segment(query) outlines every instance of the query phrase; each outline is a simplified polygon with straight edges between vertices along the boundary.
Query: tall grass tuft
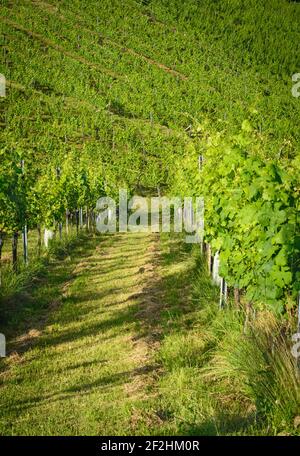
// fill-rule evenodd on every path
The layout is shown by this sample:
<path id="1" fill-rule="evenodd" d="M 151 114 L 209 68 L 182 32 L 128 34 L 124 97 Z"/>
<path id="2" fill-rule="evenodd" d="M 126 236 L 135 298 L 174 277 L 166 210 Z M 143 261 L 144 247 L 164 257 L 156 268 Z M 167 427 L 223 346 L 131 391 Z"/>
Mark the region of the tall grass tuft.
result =
<path id="1" fill-rule="evenodd" d="M 244 333 L 242 318 L 236 311 L 229 310 L 216 317 L 216 321 L 212 322 L 209 336 L 215 344 L 209 364 L 202 371 L 205 378 L 217 381 L 217 390 L 225 395 L 231 391 L 235 391 L 236 397 L 243 398 L 246 403 L 253 403 L 256 411 L 257 425 L 266 431 L 276 434 L 281 432 L 294 433 L 298 432 L 293 426 L 295 417 L 300 414 L 300 373 L 297 368 L 297 364 L 291 353 L 291 337 L 285 320 L 274 316 L 269 310 L 258 313 L 256 319 L 249 324 L 246 333 Z"/>
<path id="2" fill-rule="evenodd" d="M 212 285 L 204 260 L 197 258 L 197 271 L 192 277 L 194 291 L 189 310 L 193 324 L 186 327 L 184 318 L 186 307 L 177 323 L 181 329 L 164 338 L 160 352 L 160 360 L 166 371 L 166 380 L 163 384 L 165 395 L 164 404 L 181 422 L 183 432 L 208 433 L 223 435 L 231 434 L 270 435 L 287 434 L 300 435 L 300 372 L 291 352 L 292 340 L 291 325 L 285 317 L 276 315 L 267 310 L 262 310 L 250 315 L 247 325 L 245 325 L 246 313 L 242 307 L 238 308 L 229 302 L 225 309 L 220 310 L 218 304 L 218 289 Z M 168 385 L 171 381 L 176 390 L 169 392 Z"/>

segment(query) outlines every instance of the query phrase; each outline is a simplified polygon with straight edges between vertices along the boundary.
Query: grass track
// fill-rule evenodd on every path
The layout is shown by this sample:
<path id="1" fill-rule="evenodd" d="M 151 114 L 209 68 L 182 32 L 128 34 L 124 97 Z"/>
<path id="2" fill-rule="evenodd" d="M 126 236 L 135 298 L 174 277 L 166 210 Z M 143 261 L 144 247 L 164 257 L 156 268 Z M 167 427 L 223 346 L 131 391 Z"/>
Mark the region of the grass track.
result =
<path id="1" fill-rule="evenodd" d="M 157 405 L 159 392 L 156 383 L 162 374 L 157 355 L 162 335 L 160 319 L 166 304 L 162 279 L 170 274 L 172 259 L 167 256 L 163 262 L 160 257 L 159 248 L 160 242 L 158 236 L 135 233 L 85 239 L 84 243 L 74 249 L 73 255 L 51 265 L 46 277 L 29 292 L 22 296 L 19 305 L 23 320 L 27 308 L 29 315 L 25 322 L 32 322 L 26 328 L 12 318 L 9 326 L 13 328 L 14 337 L 10 336 L 8 349 L 9 355 L 2 364 L 0 404 L 0 433 L 23 435 L 42 434 L 46 435 L 119 434 L 148 434 L 166 428 Z M 170 289 L 170 299 L 176 298 L 176 286 Z M 189 267 L 190 259 L 186 258 L 179 268 Z"/>
<path id="2" fill-rule="evenodd" d="M 103 236 L 81 235 L 69 249 L 70 256 L 50 261 L 47 270 L 34 280 L 32 290 L 27 289 L 7 302 L 5 311 L 1 309 L 0 331 L 8 336 L 8 357 L 0 361 L 0 435 L 192 435 L 265 434 L 271 431 L 255 424 L 255 404 L 241 393 L 239 387 L 224 380 L 217 382 L 209 380 L 205 373 L 212 360 L 212 348 L 219 329 L 216 323 L 218 291 L 212 284 L 200 255 L 198 246 L 192 247 L 174 235 L 162 234 L 129 233 Z M 218 315 L 221 326 L 226 323 L 226 313 Z"/>

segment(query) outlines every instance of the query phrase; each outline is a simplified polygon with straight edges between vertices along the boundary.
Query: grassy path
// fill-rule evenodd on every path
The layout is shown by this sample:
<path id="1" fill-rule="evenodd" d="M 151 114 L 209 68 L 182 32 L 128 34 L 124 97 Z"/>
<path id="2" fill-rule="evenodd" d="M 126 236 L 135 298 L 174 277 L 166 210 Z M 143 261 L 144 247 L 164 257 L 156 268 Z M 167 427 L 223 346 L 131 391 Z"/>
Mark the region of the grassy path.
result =
<path id="1" fill-rule="evenodd" d="M 219 290 L 213 286 L 198 248 L 182 242 L 180 236 L 164 234 L 127 233 L 102 236 L 82 236 L 62 251 L 69 254 L 51 261 L 44 273 L 37 276 L 31 287 L 0 307 L 0 332 L 6 334 L 8 342 L 8 356 L 0 361 L 0 435 L 220 435 L 262 432 L 255 429 L 255 403 L 243 390 L 243 384 L 230 382 L 222 372 L 216 379 L 214 367 L 221 368 L 218 359 L 227 361 L 227 342 L 231 357 L 233 340 L 224 338 L 224 328 L 231 328 L 239 338 L 241 327 L 233 311 L 219 312 L 218 306 Z"/>
<path id="2" fill-rule="evenodd" d="M 26 298 L 30 310 L 28 318 L 32 325 L 17 334 L 8 346 L 9 355 L 5 360 L 0 379 L 0 434 L 43 434 L 99 434 L 146 434 L 163 431 L 165 419 L 157 404 L 159 392 L 156 384 L 162 374 L 157 354 L 162 336 L 161 320 L 167 301 L 162 283 L 163 275 L 167 278 L 171 271 L 172 257 L 166 256 L 164 264 L 161 260 L 160 241 L 157 235 L 134 234 L 130 233 L 85 240 L 74 252 L 74 258 L 70 257 L 53 265 L 43 283 L 36 286 Z M 167 283 L 170 293 L 169 299 L 177 301 L 176 288 L 181 286 L 177 279 L 173 284 Z M 22 305 L 22 322 L 24 318 L 24 310 Z"/>

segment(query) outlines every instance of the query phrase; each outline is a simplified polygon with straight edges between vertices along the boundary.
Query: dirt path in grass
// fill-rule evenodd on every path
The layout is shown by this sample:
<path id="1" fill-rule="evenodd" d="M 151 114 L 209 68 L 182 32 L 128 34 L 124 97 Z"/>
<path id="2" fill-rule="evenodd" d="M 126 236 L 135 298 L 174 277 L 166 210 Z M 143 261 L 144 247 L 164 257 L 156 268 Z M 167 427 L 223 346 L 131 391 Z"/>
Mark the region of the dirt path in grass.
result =
<path id="1" fill-rule="evenodd" d="M 130 233 L 91 239 L 73 257 L 65 260 L 51 272 L 51 276 L 62 276 L 65 268 L 72 271 L 70 280 L 65 279 L 56 287 L 59 294 L 54 307 L 49 303 L 50 312 L 46 319 L 43 315 L 39 322 L 9 344 L 9 355 L 5 361 L 7 368 L 0 376 L 0 434 L 96 434 L 100 435 L 148 433 L 155 420 L 153 413 L 153 403 L 156 394 L 153 385 L 160 372 L 155 356 L 161 335 L 160 316 L 163 304 L 159 283 L 160 253 L 158 236 L 154 234 Z M 47 281 L 32 295 L 32 303 L 39 299 L 44 303 L 48 292 L 55 301 Z"/>

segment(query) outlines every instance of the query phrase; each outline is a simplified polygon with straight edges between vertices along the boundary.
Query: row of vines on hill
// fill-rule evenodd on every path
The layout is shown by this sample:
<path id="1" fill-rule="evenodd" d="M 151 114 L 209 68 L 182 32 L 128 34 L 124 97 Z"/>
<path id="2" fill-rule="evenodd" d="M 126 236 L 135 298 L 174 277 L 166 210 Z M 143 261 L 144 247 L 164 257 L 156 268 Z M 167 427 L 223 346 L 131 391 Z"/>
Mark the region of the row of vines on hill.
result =
<path id="1" fill-rule="evenodd" d="M 12 8 L 9 2 L 2 2 L 1 36 L 3 51 L 1 71 L 6 77 L 6 99 L 1 98 L 0 189 L 0 229 L 1 247 L 4 237 L 13 236 L 14 241 L 23 230 L 44 227 L 52 229 L 65 221 L 66 214 L 76 214 L 81 207 L 92 209 L 100 195 L 117 196 L 119 187 L 126 187 L 130 190 L 141 187 L 153 187 L 166 181 L 166 174 L 172 152 L 178 145 L 178 137 L 161 125 L 154 122 L 149 112 L 148 118 L 139 120 L 129 109 L 124 109 L 123 105 L 112 92 L 113 85 L 121 78 L 113 68 L 119 60 L 120 51 L 104 50 L 99 42 L 100 37 L 88 31 L 78 31 L 77 27 L 48 13 L 46 18 L 44 9 L 37 9 L 34 2 L 20 2 Z M 96 44 L 100 52 L 96 54 L 90 51 Z M 126 65 L 130 65 L 134 59 L 130 55 Z M 179 142 L 185 143 L 184 137 Z"/>
<path id="2" fill-rule="evenodd" d="M 178 159 L 173 191 L 182 195 L 186 194 L 203 195 L 205 199 L 205 241 L 209 243 L 214 253 L 218 252 L 220 260 L 220 274 L 232 288 L 245 290 L 248 301 L 263 305 L 267 305 L 279 312 L 286 310 L 291 311 L 295 305 L 296 297 L 300 289 L 300 234 L 299 230 L 300 210 L 299 198 L 300 194 L 299 176 L 300 172 L 300 158 L 298 154 L 288 162 L 282 161 L 279 154 L 278 159 L 266 159 L 264 155 L 267 142 L 253 127 L 249 120 L 244 121 L 239 134 L 231 136 L 224 132 L 211 132 L 208 123 L 204 120 L 202 124 L 196 123 L 191 133 L 194 138 L 194 143 L 190 147 L 183 161 Z M 200 152 L 204 163 L 199 173 L 197 164 Z"/>

